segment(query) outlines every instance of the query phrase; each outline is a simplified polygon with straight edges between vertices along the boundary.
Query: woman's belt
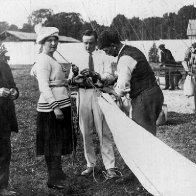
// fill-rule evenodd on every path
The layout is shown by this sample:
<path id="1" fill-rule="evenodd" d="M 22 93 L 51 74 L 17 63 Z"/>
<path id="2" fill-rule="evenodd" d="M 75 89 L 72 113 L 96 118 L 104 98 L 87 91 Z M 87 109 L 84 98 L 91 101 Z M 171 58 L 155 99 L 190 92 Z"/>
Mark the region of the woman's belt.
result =
<path id="1" fill-rule="evenodd" d="M 57 80 L 53 81 L 50 81 L 49 86 L 49 87 L 53 88 L 54 87 L 68 87 L 68 80 Z"/>

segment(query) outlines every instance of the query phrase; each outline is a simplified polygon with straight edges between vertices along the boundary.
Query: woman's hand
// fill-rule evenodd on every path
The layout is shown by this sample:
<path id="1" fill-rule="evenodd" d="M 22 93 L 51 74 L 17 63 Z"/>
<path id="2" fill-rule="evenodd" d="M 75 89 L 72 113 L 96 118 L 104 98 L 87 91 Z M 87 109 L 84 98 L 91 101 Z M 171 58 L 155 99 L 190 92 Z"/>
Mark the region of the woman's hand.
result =
<path id="1" fill-rule="evenodd" d="M 79 69 L 76 65 L 72 64 L 72 71 L 74 76 L 77 76 L 79 72 Z"/>
<path id="2" fill-rule="evenodd" d="M 4 88 L 0 88 L 0 97 L 9 97 L 10 95 L 11 94 L 9 89 L 2 87 Z"/>
<path id="3" fill-rule="evenodd" d="M 18 91 L 16 89 L 12 88 L 8 91 L 10 91 L 10 99 L 15 100 L 18 96 Z"/>
<path id="4" fill-rule="evenodd" d="M 55 107 L 54 110 L 54 114 L 55 112 L 56 119 L 61 120 L 65 119 L 64 118 L 64 117 L 63 113 L 59 107 Z"/>

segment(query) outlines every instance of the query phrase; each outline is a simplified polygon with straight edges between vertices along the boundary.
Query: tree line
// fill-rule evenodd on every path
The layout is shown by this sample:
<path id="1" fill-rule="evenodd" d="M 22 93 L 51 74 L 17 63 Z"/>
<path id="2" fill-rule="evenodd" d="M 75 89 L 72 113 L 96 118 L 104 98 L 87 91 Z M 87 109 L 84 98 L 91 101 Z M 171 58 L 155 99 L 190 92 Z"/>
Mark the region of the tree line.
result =
<path id="1" fill-rule="evenodd" d="M 186 33 L 189 19 L 196 19 L 196 9 L 193 5 L 184 6 L 176 13 L 166 13 L 161 17 L 152 17 L 141 19 L 138 17 L 134 17 L 130 19 L 119 13 L 116 17 L 114 17 L 110 26 L 106 26 L 98 24 L 95 20 L 87 22 L 88 21 L 84 21 L 79 13 L 73 13 L 75 12 L 67 13 L 63 12 L 55 14 L 52 9 L 40 9 L 32 12 L 32 13 L 27 19 L 27 23 L 23 24 L 23 27 L 19 29 L 16 25 L 13 24 L 9 25 L 6 21 L 0 22 L 0 33 L 6 30 L 11 30 L 27 32 L 34 32 L 34 26 L 39 23 L 43 23 L 43 26 L 53 26 L 57 27 L 60 31 L 61 35 L 68 36 L 81 40 L 82 32 L 86 29 L 92 28 L 92 29 L 96 30 L 98 34 L 102 31 L 108 29 L 115 29 L 119 34 L 122 40 L 148 40 L 171 39 L 187 39 L 187 35 Z"/>

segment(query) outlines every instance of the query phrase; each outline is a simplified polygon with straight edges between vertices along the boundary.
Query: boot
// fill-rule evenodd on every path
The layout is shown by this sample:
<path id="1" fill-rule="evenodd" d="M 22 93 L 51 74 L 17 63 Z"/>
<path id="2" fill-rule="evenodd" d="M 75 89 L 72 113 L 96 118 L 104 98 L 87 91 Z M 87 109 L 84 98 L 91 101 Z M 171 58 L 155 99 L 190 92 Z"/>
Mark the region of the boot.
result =
<path id="1" fill-rule="evenodd" d="M 61 161 L 61 156 L 55 156 L 56 170 L 56 175 L 58 179 L 62 180 L 66 180 L 67 178 L 66 174 L 63 172 Z"/>
<path id="2" fill-rule="evenodd" d="M 51 156 L 45 156 L 46 163 L 48 171 L 48 180 L 47 185 L 49 188 L 58 189 L 64 189 L 64 183 L 57 177 L 56 168 L 56 164 L 57 166 L 56 162 L 55 157 Z"/>

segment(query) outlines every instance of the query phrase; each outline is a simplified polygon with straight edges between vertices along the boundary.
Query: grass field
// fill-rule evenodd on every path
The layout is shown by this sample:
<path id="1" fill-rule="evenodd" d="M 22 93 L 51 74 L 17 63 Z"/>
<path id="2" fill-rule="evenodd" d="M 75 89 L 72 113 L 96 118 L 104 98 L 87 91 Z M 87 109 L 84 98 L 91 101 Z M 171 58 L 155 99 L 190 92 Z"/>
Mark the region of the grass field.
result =
<path id="1" fill-rule="evenodd" d="M 76 164 L 72 167 L 71 157 L 63 157 L 63 170 L 68 174 L 67 185 L 64 190 L 61 191 L 51 190 L 47 188 L 46 183 L 47 178 L 46 167 L 43 157 L 36 157 L 35 152 L 36 109 L 36 105 L 39 94 L 36 80 L 29 75 L 31 66 L 19 65 L 16 66 L 11 66 L 15 80 L 20 92 L 20 96 L 15 103 L 20 133 L 12 135 L 12 159 L 10 169 L 10 187 L 17 191 L 19 196 L 64 196 L 62 195 L 78 196 L 145 196 L 149 195 L 141 186 L 137 180 L 133 176 L 130 170 L 126 166 L 116 148 L 115 150 L 117 166 L 124 176 L 121 180 L 109 180 L 101 184 L 103 180 L 101 173 L 103 166 L 99 151 L 99 145 L 95 136 L 94 140 L 98 155 L 98 167 L 95 175 L 99 183 L 94 182 L 93 177 L 87 178 L 83 178 L 77 174 L 85 167 L 85 160 L 83 154 L 83 148 L 81 139 L 81 135 L 78 136 L 79 142 L 77 149 L 77 159 Z M 182 90 L 176 91 L 164 91 L 165 102 L 168 106 L 168 122 L 166 125 L 158 127 L 158 137 L 167 144 L 182 154 L 189 159 L 196 163 L 196 130 L 195 132 L 196 123 L 195 116 L 193 112 L 194 106 L 193 101 L 193 97 L 189 98 L 185 97 Z"/>

